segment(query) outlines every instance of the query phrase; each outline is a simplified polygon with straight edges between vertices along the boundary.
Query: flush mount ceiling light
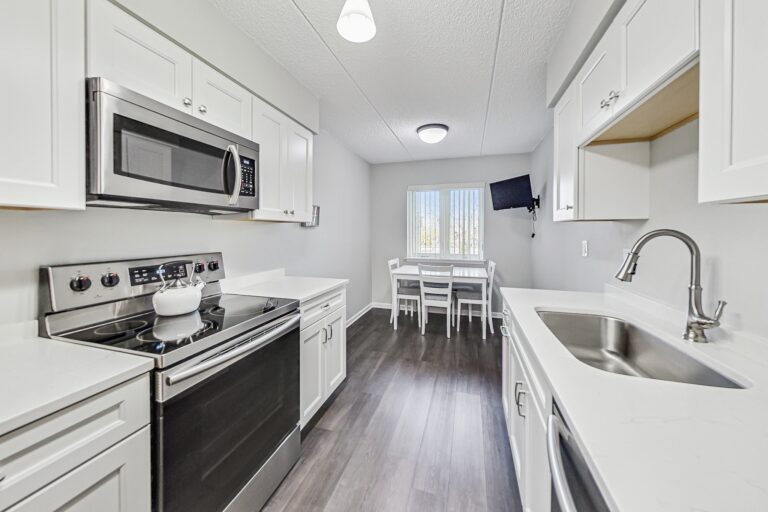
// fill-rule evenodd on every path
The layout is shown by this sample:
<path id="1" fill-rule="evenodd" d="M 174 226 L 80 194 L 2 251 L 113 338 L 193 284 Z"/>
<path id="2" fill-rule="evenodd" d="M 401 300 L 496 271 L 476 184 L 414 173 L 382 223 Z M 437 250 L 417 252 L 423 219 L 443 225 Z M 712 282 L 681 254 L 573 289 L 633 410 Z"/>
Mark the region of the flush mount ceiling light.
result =
<path id="1" fill-rule="evenodd" d="M 448 126 L 443 124 L 428 124 L 422 126 L 417 129 L 417 134 L 422 141 L 429 144 L 433 144 L 441 142 L 446 136 L 449 130 Z"/>
<path id="2" fill-rule="evenodd" d="M 342 37 L 350 42 L 361 43 L 371 40 L 376 35 L 376 27 L 368 0 L 346 0 L 337 23 L 337 30 Z"/>

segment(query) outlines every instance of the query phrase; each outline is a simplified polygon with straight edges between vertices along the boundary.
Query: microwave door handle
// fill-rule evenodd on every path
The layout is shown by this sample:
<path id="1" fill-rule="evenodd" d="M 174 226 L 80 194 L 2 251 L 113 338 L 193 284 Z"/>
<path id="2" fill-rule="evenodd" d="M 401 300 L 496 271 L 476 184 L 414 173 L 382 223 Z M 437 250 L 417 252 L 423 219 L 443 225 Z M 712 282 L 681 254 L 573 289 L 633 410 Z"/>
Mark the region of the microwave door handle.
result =
<path id="1" fill-rule="evenodd" d="M 578 512 L 573 499 L 566 477 L 560 447 L 560 439 L 561 435 L 567 439 L 570 437 L 570 433 L 560 419 L 560 418 L 553 414 L 549 416 L 547 432 L 547 449 L 554 490 L 562 512 Z"/>
<path id="2" fill-rule="evenodd" d="M 236 145 L 232 144 L 227 147 L 226 153 L 233 158 L 235 167 L 235 181 L 232 193 L 229 199 L 229 205 L 237 205 L 239 199 L 242 182 L 242 168 L 238 150 Z M 226 154 L 222 166 L 222 172 L 224 175 L 226 183 L 227 163 L 228 159 Z"/>

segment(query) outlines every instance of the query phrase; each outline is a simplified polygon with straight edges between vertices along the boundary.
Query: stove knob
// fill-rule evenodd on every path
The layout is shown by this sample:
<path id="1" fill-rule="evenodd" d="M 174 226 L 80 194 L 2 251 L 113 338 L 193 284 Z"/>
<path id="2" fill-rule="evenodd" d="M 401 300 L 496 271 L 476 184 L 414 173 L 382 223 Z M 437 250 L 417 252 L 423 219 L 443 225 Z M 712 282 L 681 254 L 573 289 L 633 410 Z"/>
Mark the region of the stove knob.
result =
<path id="1" fill-rule="evenodd" d="M 72 290 L 76 292 L 83 292 L 90 288 L 92 283 L 91 279 L 87 276 L 81 275 L 71 279 L 69 285 Z"/>
<path id="2" fill-rule="evenodd" d="M 216 271 L 220 268 L 219 266 L 219 262 L 215 260 L 208 262 L 208 269 L 211 271 Z"/>
<path id="3" fill-rule="evenodd" d="M 194 264 L 194 272 L 196 273 L 200 273 L 204 272 L 206 268 L 204 263 L 199 262 Z"/>
<path id="4" fill-rule="evenodd" d="M 109 272 L 102 275 L 101 280 L 100 279 L 102 286 L 110 288 L 116 286 L 120 282 L 120 278 L 118 274 L 113 272 Z"/>

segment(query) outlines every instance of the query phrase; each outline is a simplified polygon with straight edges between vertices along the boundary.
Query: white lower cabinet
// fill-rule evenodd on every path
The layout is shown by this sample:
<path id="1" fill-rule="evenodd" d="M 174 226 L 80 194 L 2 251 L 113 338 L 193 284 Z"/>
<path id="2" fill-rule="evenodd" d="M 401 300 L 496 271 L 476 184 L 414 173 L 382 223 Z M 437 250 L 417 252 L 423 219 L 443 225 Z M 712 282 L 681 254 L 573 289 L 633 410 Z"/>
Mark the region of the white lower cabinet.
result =
<path id="1" fill-rule="evenodd" d="M 4 157 L 0 172 L 0 206 L 24 208 L 85 209 L 85 9 L 84 0 L 55 1 L 47 0 L 4 0 L 0 13 L 0 67 L 6 70 L 0 83 L 0 97 L 5 98 L 0 123 L 0 153 Z"/>
<path id="2" fill-rule="evenodd" d="M 80 466 L 8 510 L 14 512 L 33 512 L 53 510 L 65 510 L 73 512 L 148 512 L 151 508 L 151 476 L 150 427 L 146 426 L 138 432 Z"/>
<path id="3" fill-rule="evenodd" d="M 301 411 L 300 426 L 304 428 L 346 377 L 346 311 L 345 292 L 336 290 L 301 305 L 302 315 L 300 362 L 300 407 Z M 307 319 L 311 321 L 308 325 Z"/>
<path id="4" fill-rule="evenodd" d="M 551 398 L 539 388 L 538 380 L 534 378 L 520 343 L 516 337 L 507 305 L 504 306 L 503 343 L 507 346 L 502 352 L 503 395 L 507 394 L 507 410 L 505 414 L 510 445 L 522 504 L 526 511 L 537 512 L 550 510 L 551 488 L 547 454 L 545 415 L 551 405 Z"/>

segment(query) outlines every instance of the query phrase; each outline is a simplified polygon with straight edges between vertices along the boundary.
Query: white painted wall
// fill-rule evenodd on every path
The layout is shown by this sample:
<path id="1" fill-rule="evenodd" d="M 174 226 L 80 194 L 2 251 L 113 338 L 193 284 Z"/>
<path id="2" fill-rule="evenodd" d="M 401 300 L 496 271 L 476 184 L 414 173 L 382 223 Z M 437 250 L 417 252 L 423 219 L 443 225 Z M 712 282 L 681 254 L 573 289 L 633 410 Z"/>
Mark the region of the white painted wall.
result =
<path id="1" fill-rule="evenodd" d="M 764 236 L 768 222 L 768 205 L 701 205 L 697 203 L 698 122 L 693 122 L 653 142 L 651 146 L 651 218 L 646 221 L 552 223 L 552 134 L 548 136 L 532 154 L 532 166 L 534 170 L 534 193 L 542 193 L 542 214 L 537 225 L 538 234 L 532 245 L 533 285 L 538 288 L 601 291 L 604 283 L 619 285 L 629 291 L 659 300 L 681 311 L 686 310 L 689 273 L 689 258 L 687 250 L 680 242 L 672 239 L 656 239 L 643 249 L 634 282 L 625 284 L 612 278 L 623 258 L 622 249 L 630 247 L 641 234 L 657 228 L 673 228 L 688 233 L 698 242 L 703 255 L 703 285 L 706 310 L 711 313 L 716 299 L 728 300 L 724 322 L 734 327 L 763 335 L 768 334 L 768 288 L 763 272 L 768 251 L 768 239 Z M 582 239 L 590 242 L 590 255 L 585 259 L 580 256 Z"/>
<path id="2" fill-rule="evenodd" d="M 520 154 L 386 164 L 372 166 L 371 191 L 371 254 L 373 301 L 389 303 L 391 296 L 387 260 L 396 257 L 404 258 L 407 253 L 406 191 L 409 185 L 441 184 L 475 182 L 488 183 L 530 173 L 530 160 L 528 154 Z M 489 189 L 486 185 L 485 208 L 485 257 L 497 261 L 495 288 L 502 286 L 531 287 L 530 275 L 531 261 L 530 243 L 531 223 L 529 214 L 523 209 L 493 212 Z M 494 298 L 494 311 L 500 311 L 501 303 L 497 292 Z"/>
<path id="3" fill-rule="evenodd" d="M 43 265 L 141 257 L 167 256 L 209 251 L 222 251 L 228 277 L 281 267 L 292 275 L 349 278 L 348 313 L 350 317 L 370 303 L 371 283 L 369 223 L 370 183 L 369 165 L 344 147 L 330 134 L 322 132 L 315 139 L 314 195 L 316 204 L 321 205 L 321 225 L 317 228 L 303 228 L 298 225 L 239 221 L 225 222 L 194 214 L 89 208 L 84 212 L 49 211 L 0 211 L 0 283 L 0 324 L 32 320 L 37 318 L 38 266 Z"/>
<path id="4" fill-rule="evenodd" d="M 319 132 L 319 100 L 252 39 L 227 19 L 222 12 L 211 3 L 205 0 L 112 0 L 154 27 L 243 85 L 314 132 Z"/>
<path id="5" fill-rule="evenodd" d="M 620 9 L 625 4 L 626 0 L 573 0 L 568 19 L 557 43 L 553 48 L 547 62 L 546 100 L 549 107 L 553 107 L 597 44 Z"/>

